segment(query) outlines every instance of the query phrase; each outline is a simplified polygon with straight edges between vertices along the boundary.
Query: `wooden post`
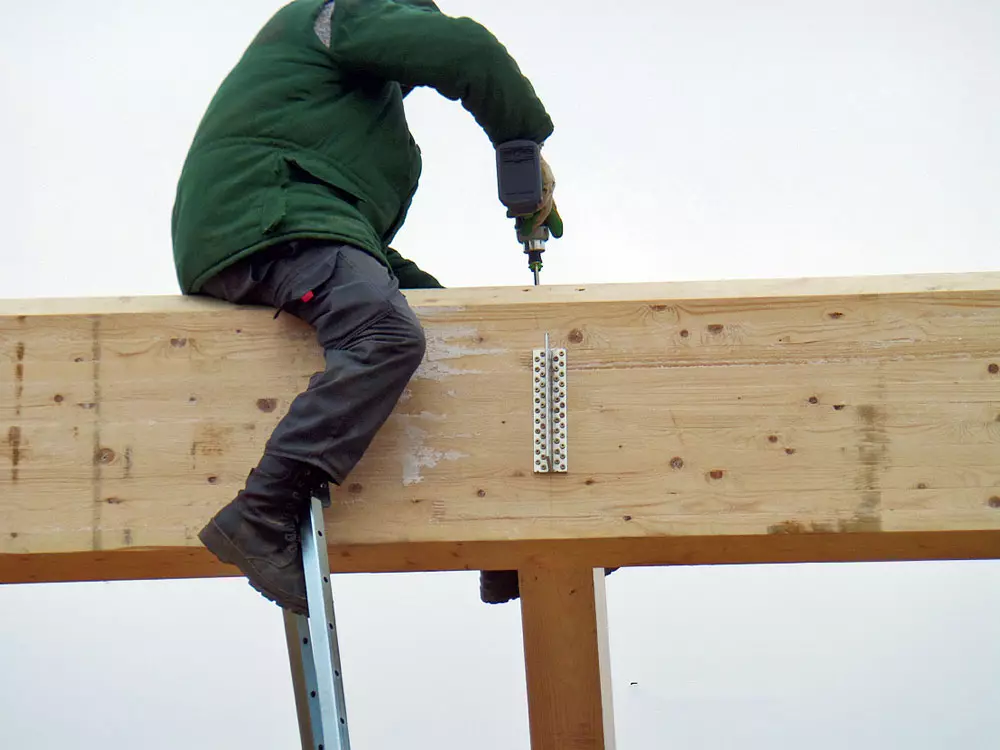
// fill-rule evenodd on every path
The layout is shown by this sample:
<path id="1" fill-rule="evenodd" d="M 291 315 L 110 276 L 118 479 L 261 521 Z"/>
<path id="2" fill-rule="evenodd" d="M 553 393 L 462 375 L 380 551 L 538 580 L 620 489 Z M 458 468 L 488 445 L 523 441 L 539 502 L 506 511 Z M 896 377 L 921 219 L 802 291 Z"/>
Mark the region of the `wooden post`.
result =
<path id="1" fill-rule="evenodd" d="M 537 565 L 519 571 L 531 743 L 532 750 L 615 750 L 604 573 L 602 569 Z"/>

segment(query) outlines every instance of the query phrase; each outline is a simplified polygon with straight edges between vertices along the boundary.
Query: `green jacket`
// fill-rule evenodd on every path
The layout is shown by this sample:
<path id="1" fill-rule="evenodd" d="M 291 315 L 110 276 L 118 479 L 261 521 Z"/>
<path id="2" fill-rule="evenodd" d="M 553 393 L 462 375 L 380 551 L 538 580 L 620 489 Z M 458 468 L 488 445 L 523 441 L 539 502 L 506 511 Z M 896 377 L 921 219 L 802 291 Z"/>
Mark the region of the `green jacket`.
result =
<path id="1" fill-rule="evenodd" d="M 449 99 L 461 101 L 495 145 L 515 138 L 545 142 L 554 126 L 531 85 L 493 34 L 471 19 L 448 17 L 428 0 L 297 0 L 281 8 L 258 34 L 215 94 L 196 132 L 179 179 L 172 219 L 174 259 L 182 292 L 196 294 L 204 282 L 230 264 L 279 241 L 305 237 L 342 241 L 366 250 L 394 271 L 404 287 L 433 285 L 418 268 L 387 248 L 406 218 L 421 174 L 421 156 L 405 119 L 403 98 L 414 86 L 430 86 Z"/>

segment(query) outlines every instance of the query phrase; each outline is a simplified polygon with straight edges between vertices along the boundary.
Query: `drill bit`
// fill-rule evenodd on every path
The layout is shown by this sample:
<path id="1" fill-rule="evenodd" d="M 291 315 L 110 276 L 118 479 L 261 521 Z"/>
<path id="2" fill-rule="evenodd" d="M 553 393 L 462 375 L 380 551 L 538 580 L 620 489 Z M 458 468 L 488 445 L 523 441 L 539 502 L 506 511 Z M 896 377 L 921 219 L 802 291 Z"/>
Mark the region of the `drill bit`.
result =
<path id="1" fill-rule="evenodd" d="M 529 269 L 533 273 L 534 283 L 535 287 L 540 285 L 540 274 L 542 267 L 540 252 L 527 250 L 525 251 L 529 256 Z"/>

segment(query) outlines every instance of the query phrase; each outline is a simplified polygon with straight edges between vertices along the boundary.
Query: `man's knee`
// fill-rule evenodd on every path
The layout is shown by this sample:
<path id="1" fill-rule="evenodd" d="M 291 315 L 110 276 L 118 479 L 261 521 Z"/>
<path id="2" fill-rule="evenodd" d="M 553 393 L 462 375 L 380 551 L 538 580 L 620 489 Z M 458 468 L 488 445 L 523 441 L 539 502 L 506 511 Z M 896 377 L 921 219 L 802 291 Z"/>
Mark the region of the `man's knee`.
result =
<path id="1" fill-rule="evenodd" d="M 414 372 L 425 358 L 427 344 L 425 332 L 419 320 L 413 312 L 408 307 L 399 315 L 403 323 L 400 333 L 400 342 L 406 361 Z"/>

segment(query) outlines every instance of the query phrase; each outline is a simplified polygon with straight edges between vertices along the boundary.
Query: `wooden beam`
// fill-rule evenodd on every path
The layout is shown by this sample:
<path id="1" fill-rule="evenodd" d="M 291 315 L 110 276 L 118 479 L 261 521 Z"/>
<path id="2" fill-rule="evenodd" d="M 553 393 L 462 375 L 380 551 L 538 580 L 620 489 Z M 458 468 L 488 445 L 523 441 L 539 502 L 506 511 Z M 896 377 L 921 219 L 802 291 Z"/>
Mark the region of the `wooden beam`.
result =
<path id="1" fill-rule="evenodd" d="M 409 295 L 428 332 L 428 357 L 368 455 L 336 496 L 328 521 L 332 565 L 340 571 L 510 568 L 550 559 L 557 552 L 580 566 L 999 557 L 1000 542 L 1000 273 L 934 276 L 421 291 Z M 195 536 L 202 524 L 238 490 L 287 404 L 323 363 L 309 328 L 287 316 L 187 297 L 0 301 L 0 581 L 184 577 L 233 573 L 206 556 Z M 546 332 L 569 352 L 569 474 L 534 475 L 531 463 L 530 360 Z"/>
<path id="2" fill-rule="evenodd" d="M 967 560 L 1000 558 L 1000 535 L 996 531 L 859 533 L 813 532 L 806 529 L 770 536 L 664 537 L 572 540 L 551 540 L 430 543 L 400 543 L 380 545 L 335 545 L 330 548 L 332 570 L 339 573 L 449 571 L 515 569 L 552 560 L 564 564 L 615 566 L 664 566 L 683 565 L 918 561 L 923 560 Z M 25 583 L 222 577 L 240 575 L 235 568 L 221 564 L 203 548 L 173 548 L 167 547 L 95 552 L 0 554 L 0 583 Z"/>
<path id="3" fill-rule="evenodd" d="M 604 571 L 587 568 L 565 568 L 536 565 L 519 570 L 531 742 L 532 750 L 614 750 L 615 746 Z"/>

